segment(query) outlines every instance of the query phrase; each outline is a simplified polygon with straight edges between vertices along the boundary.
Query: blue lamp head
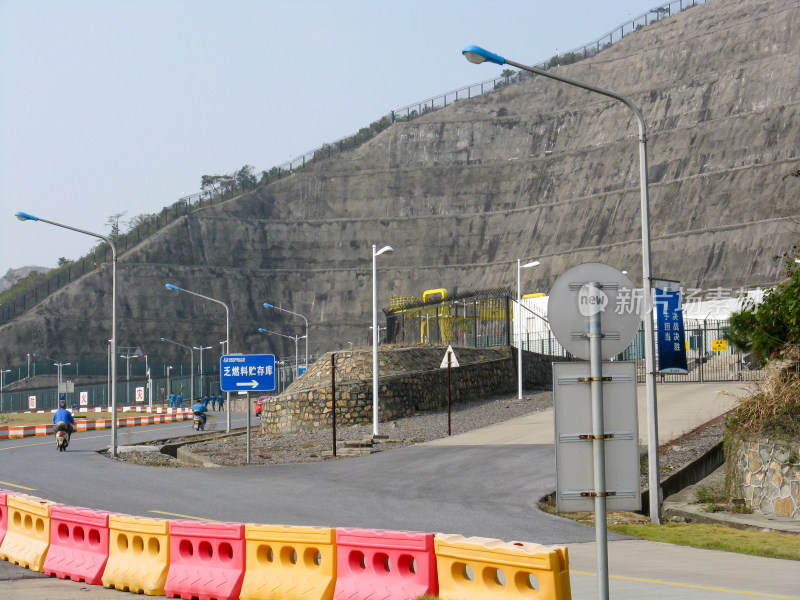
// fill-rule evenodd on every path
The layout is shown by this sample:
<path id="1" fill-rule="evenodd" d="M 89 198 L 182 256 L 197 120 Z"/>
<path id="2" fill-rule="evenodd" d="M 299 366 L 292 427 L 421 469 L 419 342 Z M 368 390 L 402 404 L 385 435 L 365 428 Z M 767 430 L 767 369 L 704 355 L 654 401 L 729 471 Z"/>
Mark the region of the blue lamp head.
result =
<path id="1" fill-rule="evenodd" d="M 271 303 L 264 302 L 263 305 L 264 307 L 271 308 L 275 309 L 274 305 L 270 304 Z"/>
<path id="2" fill-rule="evenodd" d="M 24 221 L 29 220 L 36 221 L 40 220 L 38 218 L 34 216 L 24 212 L 18 212 L 14 214 L 20 221 Z"/>
<path id="3" fill-rule="evenodd" d="M 34 356 L 38 358 L 39 357 L 41 356 L 37 353 L 32 353 L 32 356 Z"/>
<path id="4" fill-rule="evenodd" d="M 169 342 L 171 340 L 166 339 L 168 338 L 162 337 L 161 336 L 161 341 Z"/>
<path id="5" fill-rule="evenodd" d="M 475 64 L 480 64 L 484 62 L 490 62 L 499 65 L 507 64 L 505 58 L 496 54 L 490 52 L 478 46 L 470 45 L 462 49 L 462 53 L 467 60 Z"/>
<path id="6" fill-rule="evenodd" d="M 263 328 L 258 328 L 258 331 L 264 333 L 269 333 L 269 330 L 267 330 Z"/>
<path id="7" fill-rule="evenodd" d="M 174 284 L 168 283 L 164 285 L 167 289 L 179 291 L 182 289 Z"/>

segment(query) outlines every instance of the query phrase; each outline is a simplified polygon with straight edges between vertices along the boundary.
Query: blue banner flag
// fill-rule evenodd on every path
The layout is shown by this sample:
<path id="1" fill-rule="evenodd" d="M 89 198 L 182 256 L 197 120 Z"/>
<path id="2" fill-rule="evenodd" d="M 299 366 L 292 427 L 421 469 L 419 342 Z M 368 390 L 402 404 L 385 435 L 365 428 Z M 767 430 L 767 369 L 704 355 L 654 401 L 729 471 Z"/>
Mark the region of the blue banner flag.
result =
<path id="1" fill-rule="evenodd" d="M 684 374 L 688 373 L 686 351 L 686 342 L 681 303 L 681 293 L 679 289 L 662 289 L 655 287 L 655 305 L 657 313 L 658 373 L 667 373 Z"/>

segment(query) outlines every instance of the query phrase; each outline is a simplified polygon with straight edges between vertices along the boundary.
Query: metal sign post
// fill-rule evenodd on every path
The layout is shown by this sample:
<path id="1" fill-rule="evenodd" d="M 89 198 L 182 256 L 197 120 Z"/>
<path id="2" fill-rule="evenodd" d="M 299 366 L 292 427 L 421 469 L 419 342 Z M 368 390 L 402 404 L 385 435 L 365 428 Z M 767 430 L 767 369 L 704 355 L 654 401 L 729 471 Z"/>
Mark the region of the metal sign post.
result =
<path id="1" fill-rule="evenodd" d="M 220 356 L 220 390 L 225 392 L 258 391 L 275 391 L 275 356 L 271 354 L 230 354 Z M 247 394 L 246 423 L 246 462 L 250 464 L 250 393 Z M 231 414 L 230 395 L 228 395 L 228 415 Z"/>
<path id="2" fill-rule="evenodd" d="M 451 436 L 451 368 L 456 368 L 460 366 L 451 345 L 449 345 L 440 367 L 441 368 L 447 368 L 447 398 L 448 420 L 448 436 Z"/>
<path id="3" fill-rule="evenodd" d="M 598 599 L 609 600 L 609 588 L 607 529 L 607 497 L 616 495 L 618 490 L 608 491 L 606 479 L 606 440 L 615 438 L 615 433 L 608 431 L 604 410 L 603 383 L 612 379 L 603 374 L 603 359 L 615 356 L 627 346 L 636 334 L 640 319 L 634 310 L 618 311 L 617 297 L 620 289 L 632 289 L 629 279 L 617 270 L 601 263 L 587 263 L 570 269 L 557 280 L 550 294 L 548 310 L 552 330 L 559 342 L 577 357 L 589 359 L 589 376 L 576 378 L 576 383 L 589 384 L 591 404 L 591 432 L 580 431 L 560 435 L 559 410 L 556 410 L 557 483 L 563 479 L 558 474 L 565 469 L 579 470 L 586 465 L 564 464 L 560 456 L 559 445 L 562 440 L 574 441 L 585 447 L 585 441 L 592 441 L 592 486 L 578 485 L 576 490 L 565 490 L 557 484 L 557 501 L 560 511 L 565 504 L 558 499 L 572 495 L 593 500 L 595 516 L 598 582 Z M 557 368 L 554 364 L 554 403 L 560 389 Z M 630 384 L 635 399 L 635 382 L 631 377 Z M 579 407 L 575 406 L 565 412 L 577 412 Z M 638 490 L 638 460 L 635 464 Z M 638 459 L 638 446 L 633 454 Z"/>

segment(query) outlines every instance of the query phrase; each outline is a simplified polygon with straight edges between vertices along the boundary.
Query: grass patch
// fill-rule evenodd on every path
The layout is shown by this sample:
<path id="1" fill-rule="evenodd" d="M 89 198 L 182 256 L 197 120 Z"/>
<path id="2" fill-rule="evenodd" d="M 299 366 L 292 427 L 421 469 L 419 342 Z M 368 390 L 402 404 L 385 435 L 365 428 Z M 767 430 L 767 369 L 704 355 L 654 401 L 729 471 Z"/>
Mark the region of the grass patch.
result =
<path id="1" fill-rule="evenodd" d="M 49 411 L 44 413 L 0 414 L 0 426 L 25 426 L 47 424 L 52 426 L 52 421 L 53 413 Z M 76 412 L 72 414 L 77 421 L 84 420 L 89 420 L 110 419 L 110 412 L 90 413 L 82 413 Z M 120 413 L 120 418 L 128 417 L 128 413 Z M 131 413 L 130 416 L 138 415 L 143 413 Z"/>
<path id="2" fill-rule="evenodd" d="M 663 525 L 645 524 L 623 524 L 615 525 L 609 524 L 608 529 L 616 533 L 650 541 L 739 553 L 743 554 L 800 561 L 800 536 L 784 533 L 737 529 L 720 525 L 675 523 Z"/>

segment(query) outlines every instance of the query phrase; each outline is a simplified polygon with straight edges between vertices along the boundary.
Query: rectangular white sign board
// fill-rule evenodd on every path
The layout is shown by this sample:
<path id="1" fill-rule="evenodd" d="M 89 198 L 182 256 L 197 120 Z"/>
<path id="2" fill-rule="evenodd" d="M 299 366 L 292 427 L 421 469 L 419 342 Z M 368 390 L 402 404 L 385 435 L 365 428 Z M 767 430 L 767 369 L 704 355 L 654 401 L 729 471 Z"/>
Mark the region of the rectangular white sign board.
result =
<path id="1" fill-rule="evenodd" d="M 592 438 L 592 415 L 590 362 L 553 363 L 553 376 L 556 452 L 556 500 L 558 512 L 594 511 L 594 479 Z M 614 494 L 607 496 L 607 510 L 641 510 L 641 500 L 638 422 L 635 366 L 634 362 L 603 362 L 602 373 L 604 425 L 605 434 L 614 436 L 604 440 L 606 481 L 606 491 Z"/>

